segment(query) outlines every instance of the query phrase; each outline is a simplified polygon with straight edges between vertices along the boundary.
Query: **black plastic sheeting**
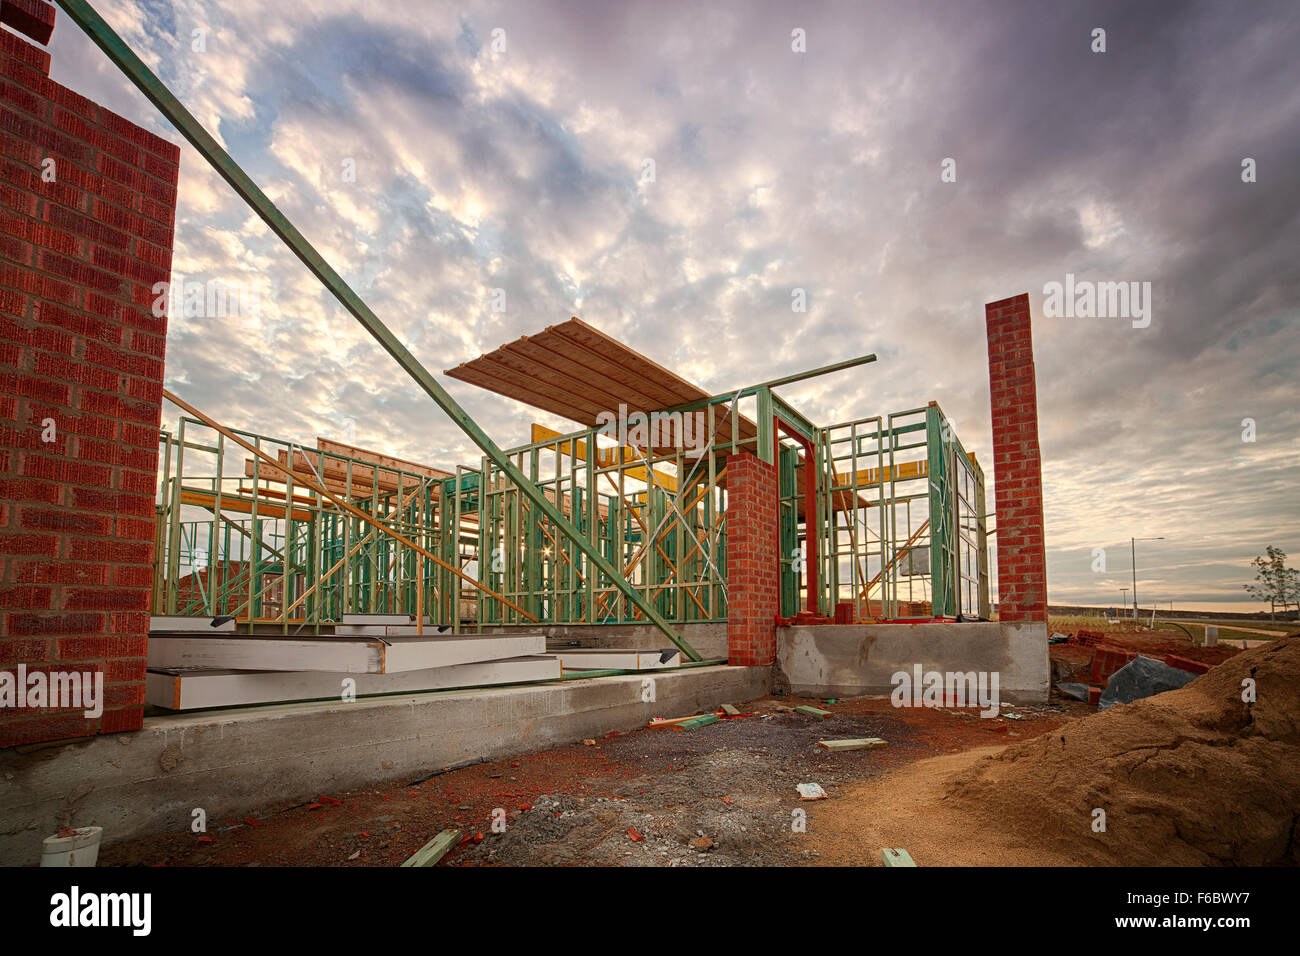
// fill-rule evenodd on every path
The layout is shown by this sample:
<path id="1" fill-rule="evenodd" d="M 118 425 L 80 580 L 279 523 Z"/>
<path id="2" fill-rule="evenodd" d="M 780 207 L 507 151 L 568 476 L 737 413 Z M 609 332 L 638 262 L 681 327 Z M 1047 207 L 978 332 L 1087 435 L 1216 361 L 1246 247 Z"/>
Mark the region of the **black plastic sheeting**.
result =
<path id="1" fill-rule="evenodd" d="M 1098 710 L 1103 711 L 1118 704 L 1130 702 L 1182 687 L 1195 679 L 1198 675 L 1168 665 L 1161 661 L 1142 656 L 1138 656 L 1111 676 L 1099 700 Z"/>

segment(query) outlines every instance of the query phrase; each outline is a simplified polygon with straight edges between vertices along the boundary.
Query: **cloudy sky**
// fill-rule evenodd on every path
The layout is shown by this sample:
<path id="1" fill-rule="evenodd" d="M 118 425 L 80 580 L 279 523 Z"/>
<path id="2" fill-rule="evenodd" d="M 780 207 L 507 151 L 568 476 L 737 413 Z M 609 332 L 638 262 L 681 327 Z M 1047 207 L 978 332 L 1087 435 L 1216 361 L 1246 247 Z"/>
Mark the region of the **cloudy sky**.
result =
<path id="1" fill-rule="evenodd" d="M 822 425 L 938 401 L 991 474 L 991 439 L 983 303 L 1024 291 L 1031 293 L 1043 448 L 1051 602 L 1113 604 L 1130 581 L 1129 536 L 1165 536 L 1139 545 L 1139 597 L 1187 606 L 1243 605 L 1250 558 L 1277 544 L 1300 566 L 1300 418 L 1296 380 L 1300 343 L 1300 8 L 1294 3 L 721 3 L 442 3 L 393 0 L 98 0 L 98 9 L 428 367 L 436 372 L 575 314 L 714 392 L 875 351 L 878 363 L 783 390 L 784 398 Z M 255 290 L 255 315 L 171 318 L 166 384 L 223 422 L 301 441 L 354 426 L 357 443 L 441 466 L 477 462 L 477 451 L 185 144 L 177 219 L 175 276 Z M 62 12 L 52 43 L 54 78 L 179 143 L 181 139 Z M 1076 280 L 1150 282 L 1151 320 L 1044 316 L 1044 285 Z M 502 446 L 526 442 L 528 422 L 565 423 L 445 377 L 445 386 Z M 807 290 L 807 313 L 791 312 L 795 288 Z M 506 312 L 492 312 L 492 289 L 506 290 Z M 1093 572 L 1094 548 L 1106 548 L 1107 571 Z M 1105 29 L 1105 52 L 1093 52 L 1095 28 Z M 1243 182 L 1244 159 L 1253 158 L 1256 182 Z"/>

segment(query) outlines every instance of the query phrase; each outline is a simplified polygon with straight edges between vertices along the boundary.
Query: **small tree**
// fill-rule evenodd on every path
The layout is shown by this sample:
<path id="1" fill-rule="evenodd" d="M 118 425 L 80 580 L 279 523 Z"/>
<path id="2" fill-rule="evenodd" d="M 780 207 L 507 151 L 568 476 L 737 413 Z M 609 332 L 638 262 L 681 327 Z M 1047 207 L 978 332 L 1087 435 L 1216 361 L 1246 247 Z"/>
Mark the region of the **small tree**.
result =
<path id="1" fill-rule="evenodd" d="M 1258 556 L 1251 562 L 1257 571 L 1255 583 L 1242 585 L 1253 598 L 1270 603 L 1270 620 L 1273 620 L 1276 606 L 1280 604 L 1285 615 L 1293 602 L 1300 611 L 1300 571 L 1286 567 L 1286 552 L 1271 545 L 1266 548 L 1266 556 Z"/>

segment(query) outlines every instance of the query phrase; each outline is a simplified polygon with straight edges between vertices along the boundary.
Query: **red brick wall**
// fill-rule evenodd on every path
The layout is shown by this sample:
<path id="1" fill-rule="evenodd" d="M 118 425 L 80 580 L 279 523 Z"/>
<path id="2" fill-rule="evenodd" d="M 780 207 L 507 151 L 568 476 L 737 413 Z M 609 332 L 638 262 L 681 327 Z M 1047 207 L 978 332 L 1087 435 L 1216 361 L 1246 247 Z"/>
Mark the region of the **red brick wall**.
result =
<path id="1" fill-rule="evenodd" d="M 727 457 L 727 502 L 728 658 L 731 665 L 769 665 L 775 661 L 776 641 L 775 623 L 779 612 L 779 543 L 778 506 L 779 489 L 777 468 L 747 452 Z"/>
<path id="2" fill-rule="evenodd" d="M 1036 393 L 1028 294 L 986 304 L 996 500 L 999 619 L 1005 621 L 1046 621 L 1044 523 Z"/>
<path id="3" fill-rule="evenodd" d="M 0 668 L 104 672 L 104 716 L 87 721 L 80 711 L 0 710 L 0 746 L 140 728 L 143 699 L 166 319 L 152 315 L 153 284 L 169 280 L 180 149 L 48 79 L 49 55 L 9 32 L 0 30 L 0 214 L 3 224 L 0 252 Z M 46 159 L 53 159 L 53 182 L 42 179 Z"/>

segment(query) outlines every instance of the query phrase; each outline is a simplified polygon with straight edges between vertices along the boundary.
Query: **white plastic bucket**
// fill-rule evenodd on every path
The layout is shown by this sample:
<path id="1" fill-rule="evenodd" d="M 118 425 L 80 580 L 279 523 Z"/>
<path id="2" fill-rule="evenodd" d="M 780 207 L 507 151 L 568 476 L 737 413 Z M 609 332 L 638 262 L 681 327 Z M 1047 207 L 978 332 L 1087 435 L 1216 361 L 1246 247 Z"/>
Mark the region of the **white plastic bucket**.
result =
<path id="1" fill-rule="evenodd" d="M 51 836 L 44 839 L 40 867 L 96 867 L 103 828 L 98 826 L 89 826 L 76 829 L 70 836 Z"/>

